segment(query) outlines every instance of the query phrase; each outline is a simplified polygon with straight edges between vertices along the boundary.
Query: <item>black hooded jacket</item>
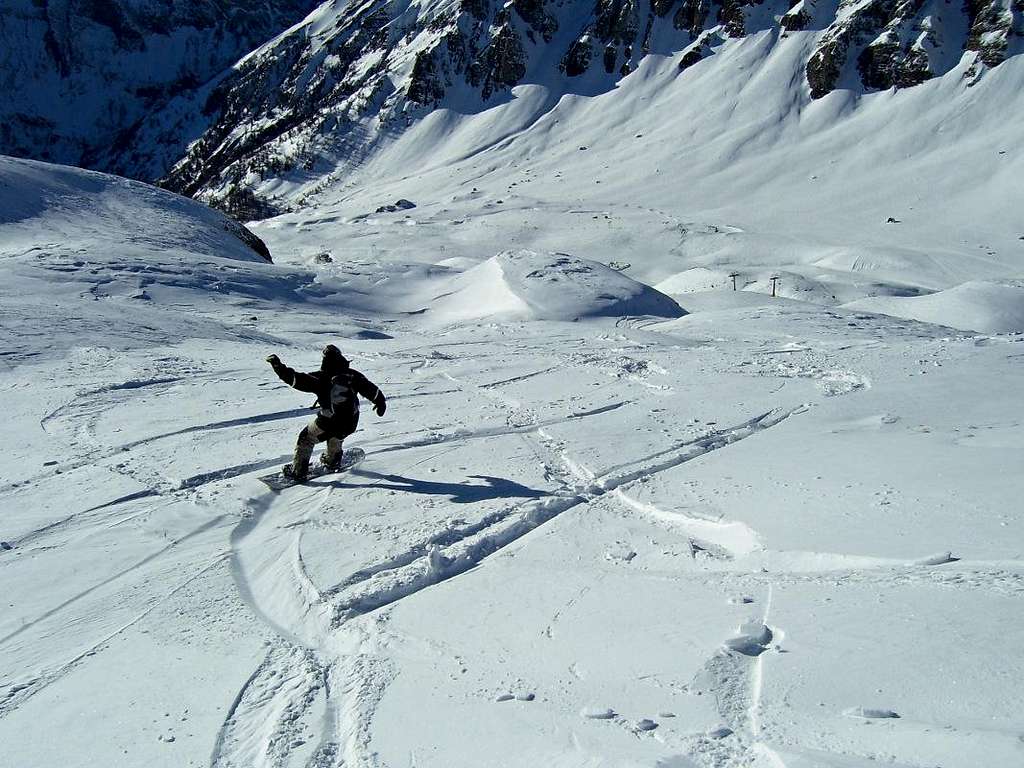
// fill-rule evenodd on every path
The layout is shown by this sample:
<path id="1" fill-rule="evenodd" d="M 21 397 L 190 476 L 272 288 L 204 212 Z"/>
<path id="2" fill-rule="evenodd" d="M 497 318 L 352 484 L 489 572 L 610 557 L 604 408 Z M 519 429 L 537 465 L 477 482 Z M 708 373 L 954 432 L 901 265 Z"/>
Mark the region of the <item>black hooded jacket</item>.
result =
<path id="1" fill-rule="evenodd" d="M 273 365 L 273 369 L 280 379 L 297 390 L 316 394 L 318 408 L 317 425 L 326 431 L 337 434 L 347 434 L 354 431 L 359 417 L 359 395 L 370 400 L 379 414 L 383 415 L 386 404 L 385 396 L 378 387 L 367 379 L 365 375 L 349 367 L 346 360 L 327 369 L 307 373 L 299 372 L 279 362 Z"/>

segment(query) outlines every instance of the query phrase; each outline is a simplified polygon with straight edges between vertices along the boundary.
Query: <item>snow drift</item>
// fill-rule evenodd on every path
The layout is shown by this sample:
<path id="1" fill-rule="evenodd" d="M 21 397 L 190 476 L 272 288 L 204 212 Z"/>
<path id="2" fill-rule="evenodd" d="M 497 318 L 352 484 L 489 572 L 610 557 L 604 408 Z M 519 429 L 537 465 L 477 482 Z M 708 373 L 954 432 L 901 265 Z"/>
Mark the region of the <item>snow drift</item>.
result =
<path id="1" fill-rule="evenodd" d="M 1024 332 L 1024 288 L 1020 285 L 972 281 L 927 296 L 906 298 L 892 297 L 867 298 L 846 304 L 846 308 L 883 314 L 946 326 L 960 330 L 987 333 L 1005 333 Z"/>
<path id="2" fill-rule="evenodd" d="M 181 250 L 204 255 L 244 261 L 270 261 L 270 253 L 262 241 L 238 223 L 199 203 L 148 185 L 114 176 L 67 167 L 0 156 L 0 224 L 2 228 L 4 249 L 29 248 L 58 240 L 64 243 L 89 237 L 116 238 L 140 249 L 149 248 L 162 252 Z"/>
<path id="3" fill-rule="evenodd" d="M 434 320 L 446 323 L 481 319 L 574 321 L 584 318 L 647 315 L 675 319 L 686 314 L 673 300 L 649 286 L 634 280 L 602 264 L 561 253 L 542 253 L 526 250 L 502 252 L 452 279 L 444 291 L 431 302 L 429 313 Z"/>
<path id="4" fill-rule="evenodd" d="M 20 363 L 34 355 L 34 338 L 46 338 L 56 351 L 84 344 L 105 347 L 153 345 L 165 339 L 172 328 L 184 335 L 212 338 L 260 335 L 251 325 L 261 301 L 301 300 L 315 294 L 310 273 L 269 264 L 269 253 L 262 241 L 236 222 L 196 202 L 144 184 L 102 174 L 37 162 L 0 157 L 0 342 L 6 363 Z M 240 314 L 225 324 L 224 308 L 237 306 Z"/>

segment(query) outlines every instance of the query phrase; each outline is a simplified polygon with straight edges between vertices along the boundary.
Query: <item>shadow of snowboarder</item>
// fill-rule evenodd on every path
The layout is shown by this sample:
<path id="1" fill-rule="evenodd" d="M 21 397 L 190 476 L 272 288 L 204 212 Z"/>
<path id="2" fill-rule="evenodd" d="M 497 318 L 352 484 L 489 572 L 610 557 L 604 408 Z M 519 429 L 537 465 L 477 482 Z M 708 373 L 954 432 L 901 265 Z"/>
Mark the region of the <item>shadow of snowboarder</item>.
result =
<path id="1" fill-rule="evenodd" d="M 470 475 L 471 479 L 484 481 L 480 483 L 441 482 L 407 477 L 395 474 L 384 474 L 362 469 L 355 469 L 348 472 L 347 476 L 356 476 L 374 481 L 375 482 L 354 484 L 340 480 L 329 483 L 332 487 L 354 489 L 374 488 L 426 495 L 448 496 L 453 503 L 474 503 L 493 499 L 508 498 L 519 498 L 534 499 L 551 495 L 546 491 L 532 488 L 508 479 L 485 475 Z"/>

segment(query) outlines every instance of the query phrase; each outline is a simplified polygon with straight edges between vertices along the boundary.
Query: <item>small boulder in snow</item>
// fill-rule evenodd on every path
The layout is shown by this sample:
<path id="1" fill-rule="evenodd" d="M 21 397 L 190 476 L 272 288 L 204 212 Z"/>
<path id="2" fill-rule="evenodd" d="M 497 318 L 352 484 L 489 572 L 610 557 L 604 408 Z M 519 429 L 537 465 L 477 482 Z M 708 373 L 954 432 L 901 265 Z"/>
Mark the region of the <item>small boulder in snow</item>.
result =
<path id="1" fill-rule="evenodd" d="M 737 631 L 736 635 L 724 641 L 723 645 L 727 648 L 749 656 L 756 656 L 763 652 L 771 641 L 773 636 L 771 630 L 761 622 L 753 621 L 741 625 Z"/>
<path id="2" fill-rule="evenodd" d="M 409 210 L 415 208 L 416 204 L 407 199 L 401 198 L 393 204 L 383 205 L 378 207 L 375 212 L 379 214 L 382 213 L 396 212 L 402 210 Z"/>

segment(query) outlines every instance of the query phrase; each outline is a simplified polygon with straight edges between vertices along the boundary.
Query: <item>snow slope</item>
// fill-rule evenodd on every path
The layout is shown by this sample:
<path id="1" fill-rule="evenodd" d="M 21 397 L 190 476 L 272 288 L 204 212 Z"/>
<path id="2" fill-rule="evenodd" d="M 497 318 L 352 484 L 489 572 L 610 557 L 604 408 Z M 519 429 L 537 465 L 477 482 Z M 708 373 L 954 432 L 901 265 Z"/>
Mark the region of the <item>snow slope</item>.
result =
<path id="1" fill-rule="evenodd" d="M 197 203 L 141 183 L 72 168 L 0 157 L 0 266 L 5 277 L 0 287 L 4 363 L 22 363 L 40 354 L 39 338 L 59 351 L 86 343 L 136 347 L 162 342 L 164 325 L 182 322 L 196 336 L 259 335 L 256 325 L 243 320 L 242 313 L 278 296 L 316 295 L 316 290 L 307 287 L 310 277 L 269 267 L 269 251 L 261 240 L 236 222 Z M 228 319 L 227 305 L 233 306 L 237 316 Z"/>
<path id="2" fill-rule="evenodd" d="M 875 312 L 933 323 L 963 330 L 987 333 L 1024 333 L 1024 288 L 1018 285 L 1004 285 L 975 281 L 971 281 L 931 295 L 915 298 L 878 298 L 864 299 L 847 304 L 847 308 Z"/>
<path id="3" fill-rule="evenodd" d="M 442 265 L 455 258 L 474 262 L 511 248 L 564 253 L 601 262 L 672 297 L 685 308 L 697 289 L 725 285 L 736 271 L 739 289 L 766 294 L 775 275 L 780 296 L 832 306 L 868 298 L 922 296 L 973 281 L 1010 282 L 1024 274 L 1024 235 L 1015 206 L 1024 173 L 1015 127 L 1024 113 L 1024 59 L 1013 57 L 978 79 L 976 62 L 967 56 L 948 73 L 913 88 L 862 95 L 840 90 L 818 100 L 782 87 L 800 73 L 807 40 L 794 35 L 775 44 L 765 35 L 729 41 L 709 60 L 679 73 L 677 56 L 649 56 L 612 91 L 590 97 L 559 95 L 551 83 L 517 86 L 509 99 L 477 114 L 438 109 L 337 177 L 277 177 L 259 187 L 268 193 L 301 202 L 302 209 L 253 225 L 263 238 L 309 255 L 327 249 L 339 258 Z M 416 209 L 375 213 L 402 197 L 417 203 Z M 437 238 L 440 248 L 430 251 L 422 238 Z"/>
<path id="4" fill-rule="evenodd" d="M 592 307 L 592 277 L 672 276 L 676 256 L 649 259 L 648 236 L 622 222 L 665 221 L 717 242 L 730 236 L 724 221 L 679 220 L 635 206 L 592 210 L 524 194 L 504 212 L 451 200 L 448 187 L 416 180 L 417 209 L 364 215 L 395 195 L 373 187 L 344 202 L 358 217 L 321 210 L 260 225 L 279 263 L 269 264 L 245 251 L 212 214 L 175 198 L 90 174 L 5 160 L 3 182 L 32 203 L 0 225 L 4 346 L 0 383 L 11 441 L 0 457 L 0 654 L 0 733 L 5 764 L 20 766 L 479 766 L 824 767 L 1017 765 L 1024 758 L 1020 603 L 1024 592 L 1021 454 L 1021 336 L 959 333 L 935 325 L 731 287 L 692 292 L 686 316 L 514 320 L 490 314 L 506 300 L 539 301 L 515 274 L 489 296 L 475 272 L 548 257 L 497 255 L 494 240 L 573 253 L 589 272 L 555 271 L 568 302 Z M 365 411 L 360 431 L 347 442 L 367 452 L 355 470 L 275 494 L 256 479 L 286 461 L 310 399 L 281 385 L 262 359 L 273 351 L 298 368 L 312 368 L 327 341 L 335 342 L 390 398 L 384 419 Z M 457 279 L 465 290 L 440 328 L 420 303 Z M 599 271 L 582 257 L 624 269 Z"/>
<path id="5" fill-rule="evenodd" d="M 567 254 L 541 254 L 526 250 L 501 253 L 453 278 L 429 308 L 431 319 L 442 324 L 485 319 L 574 321 L 582 318 L 636 316 L 678 317 L 683 311 L 668 297 L 599 263 L 572 257 Z"/>

